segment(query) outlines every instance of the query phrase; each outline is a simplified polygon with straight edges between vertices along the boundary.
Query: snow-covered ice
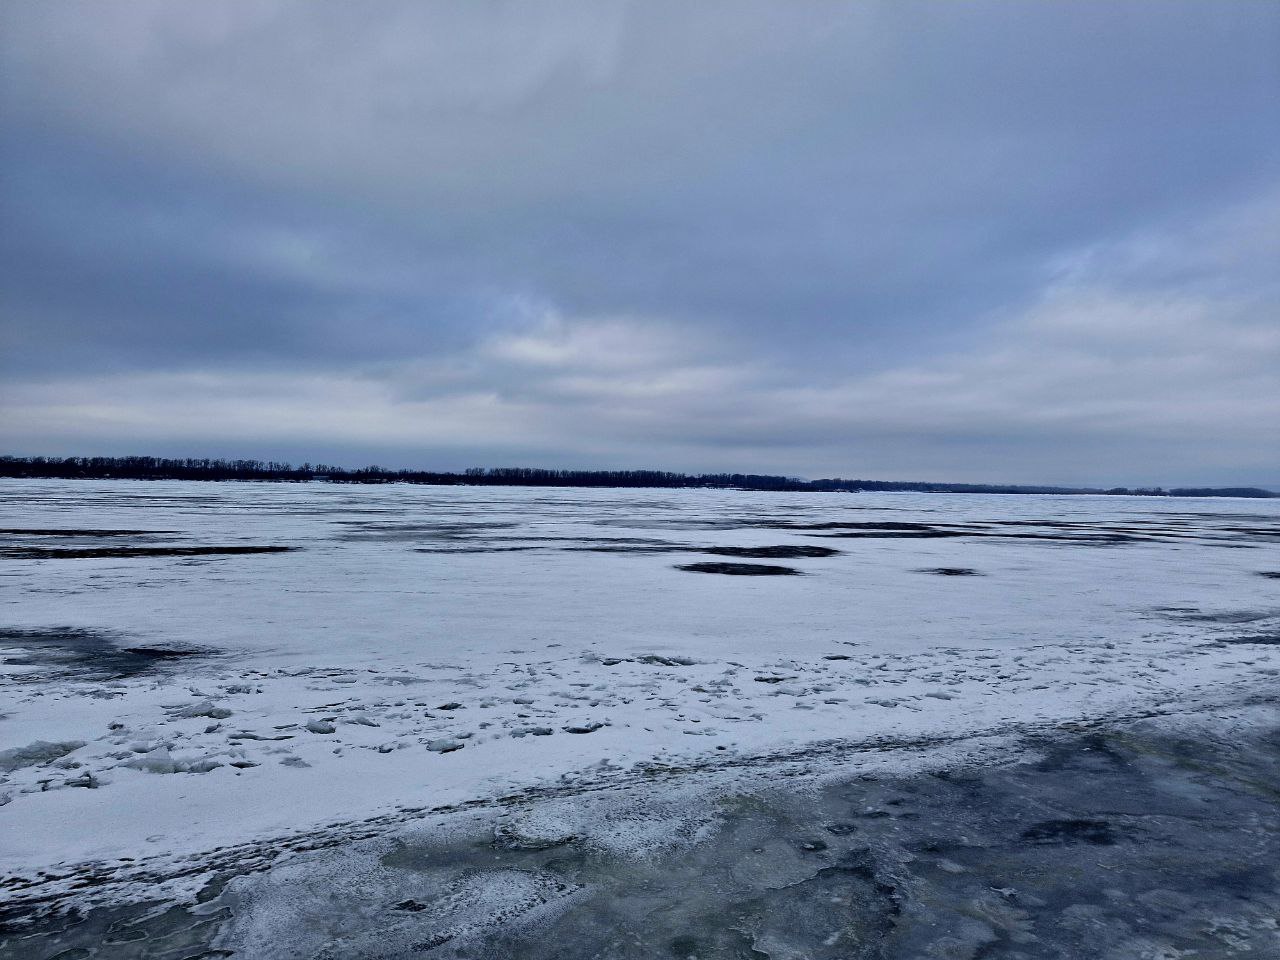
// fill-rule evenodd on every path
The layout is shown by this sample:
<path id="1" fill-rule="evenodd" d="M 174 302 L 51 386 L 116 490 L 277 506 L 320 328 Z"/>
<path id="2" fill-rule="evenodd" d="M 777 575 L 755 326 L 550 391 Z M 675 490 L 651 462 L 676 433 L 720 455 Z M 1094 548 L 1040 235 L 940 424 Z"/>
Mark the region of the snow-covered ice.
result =
<path id="1" fill-rule="evenodd" d="M 274 845 L 302 849 L 311 837 L 377 833 L 379 824 L 569 783 L 609 783 L 660 772 L 712 773 L 780 762 L 848 765 L 887 747 L 963 745 L 1068 723 L 1245 703 L 1274 695 L 1280 654 L 1280 501 L 1084 497 L 839 494 L 330 485 L 0 481 L 0 690 L 0 897 L 17 902 L 76 891 L 87 899 L 133 880 Z M 801 575 L 738 576 L 732 565 L 784 567 Z"/>

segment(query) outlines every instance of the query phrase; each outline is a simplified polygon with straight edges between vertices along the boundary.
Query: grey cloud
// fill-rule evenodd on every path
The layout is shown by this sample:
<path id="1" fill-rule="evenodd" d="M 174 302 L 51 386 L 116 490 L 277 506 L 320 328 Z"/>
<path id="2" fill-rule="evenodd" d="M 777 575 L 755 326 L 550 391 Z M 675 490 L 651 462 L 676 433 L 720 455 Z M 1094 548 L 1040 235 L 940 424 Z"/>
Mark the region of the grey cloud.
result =
<path id="1" fill-rule="evenodd" d="M 129 407 L 182 383 L 289 383 L 313 401 L 316 378 L 355 386 L 369 417 L 342 433 L 347 451 L 376 450 L 408 463 L 466 448 L 493 458 L 537 452 L 540 460 L 846 472 L 869 460 L 947 476 L 1015 467 L 1023 449 L 1032 480 L 1065 464 L 1111 443 L 1104 425 L 1063 413 L 1095 393 L 1076 355 L 1111 356 L 1158 407 L 1173 374 L 1159 336 L 1147 330 L 1124 351 L 1058 319 L 1052 335 L 1034 325 L 1063 287 L 1104 293 L 1111 323 L 1141 329 L 1144 302 L 1210 303 L 1198 326 L 1243 338 L 1274 309 L 1275 164 L 1280 158 L 1280 12 L 1266 4 L 556 4 L 54 3 L 2 7 L 0 337 L 20 421 L 8 435 L 25 448 L 73 442 L 48 399 L 78 380 L 95 388 L 81 404 Z M 227 413 L 239 389 L 202 395 L 185 420 L 143 428 L 134 411 L 76 429 L 75 444 L 287 444 L 294 417 L 273 399 L 277 428 Z M 933 407 L 902 418 L 903 397 L 867 393 L 911 370 L 949 371 L 957 389 L 932 381 Z M 399 424 L 401 405 L 432 401 L 464 423 L 437 444 Z M 1020 358 L 1046 386 L 972 402 L 1002 357 Z M 643 368 L 597 368 L 572 353 L 586 338 L 608 354 L 653 352 Z M 1181 421 L 1166 429 L 1147 417 L 1129 426 L 1130 443 L 1165 450 Z M 1194 382 L 1206 416 L 1233 373 L 1222 364 Z M 524 338 L 559 359 L 539 366 L 500 352 Z M 888 404 L 863 419 L 824 415 L 823 404 Z M 1221 456 L 1275 476 L 1280 467 L 1238 452 Z M 504 416 L 538 438 L 526 445 Z"/>

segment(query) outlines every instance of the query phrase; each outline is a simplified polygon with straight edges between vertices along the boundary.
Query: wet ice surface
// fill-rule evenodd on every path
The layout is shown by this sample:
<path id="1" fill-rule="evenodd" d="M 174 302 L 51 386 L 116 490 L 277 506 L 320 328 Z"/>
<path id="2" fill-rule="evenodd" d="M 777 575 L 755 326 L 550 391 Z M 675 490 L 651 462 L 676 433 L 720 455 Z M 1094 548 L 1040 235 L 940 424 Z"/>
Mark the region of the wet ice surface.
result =
<path id="1" fill-rule="evenodd" d="M 406 834 L 367 849 L 355 898 L 343 881 L 353 875 L 349 854 L 234 885 L 225 900 L 234 915 L 217 944 L 263 957 L 436 955 L 444 957 L 583 958 L 1178 957 L 1280 952 L 1278 860 L 1280 853 L 1280 740 L 1275 729 L 1244 741 L 1219 742 L 1202 730 L 1173 733 L 1130 727 L 1064 737 L 1039 745 L 1039 758 L 1003 769 L 963 768 L 904 778 L 865 775 L 804 790 L 778 787 L 689 798 L 668 808 L 636 796 L 606 799 L 586 817 L 573 805 L 511 814 L 490 831 L 486 822 L 446 839 Z M 358 911 L 320 912 L 336 888 Z"/>
<path id="2" fill-rule="evenodd" d="M 1272 695 L 1280 662 L 1279 503 L 1259 501 L 974 496 L 761 494 L 720 491 L 547 490 L 244 484 L 5 482 L 0 487 L 0 757 L 0 901 L 25 914 L 159 896 L 192 897 L 212 872 L 266 869 L 277 855 L 401 829 L 406 822 L 501 797 L 626 787 L 657 769 L 716 779 L 804 758 L 820 771 L 874 747 L 906 762 L 931 748 L 1054 731 L 1061 722 L 1207 710 Z M 743 565 L 796 570 L 800 576 L 731 575 Z"/>
<path id="3" fill-rule="evenodd" d="M 511 958 L 570 960 L 577 958 L 1027 958 L 1150 958 L 1276 956 L 1280 951 L 1280 805 L 1280 732 L 1256 709 L 1211 717 L 1110 725 L 1033 738 L 1015 745 L 1022 758 L 1011 764 L 944 763 L 911 775 L 874 772 L 820 776 L 795 768 L 694 789 L 676 782 L 507 804 L 498 813 L 462 814 L 287 861 L 264 873 L 217 876 L 188 906 L 152 903 L 104 908 L 0 935 L 0 957 Z"/>

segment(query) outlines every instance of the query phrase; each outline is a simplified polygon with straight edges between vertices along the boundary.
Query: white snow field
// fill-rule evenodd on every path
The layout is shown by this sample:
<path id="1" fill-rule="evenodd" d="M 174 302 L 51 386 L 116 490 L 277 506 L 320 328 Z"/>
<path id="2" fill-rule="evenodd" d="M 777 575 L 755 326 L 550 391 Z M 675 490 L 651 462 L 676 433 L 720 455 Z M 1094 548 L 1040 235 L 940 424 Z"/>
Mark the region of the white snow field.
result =
<path id="1" fill-rule="evenodd" d="M 0 481 L 0 901 L 62 890 L 91 899 L 108 879 L 227 858 L 227 851 L 298 845 L 327 831 L 367 837 L 381 824 L 452 804 L 484 803 L 522 789 L 626 779 L 658 770 L 729 771 L 788 757 L 811 764 L 871 762 L 875 747 L 962 745 L 1062 723 L 1220 706 L 1224 713 L 1274 696 L 1280 661 L 1280 500 L 780 493 L 235 483 Z M 800 575 L 749 576 L 720 563 L 787 567 Z M 201 552 L 226 547 L 288 547 L 277 552 Z"/>

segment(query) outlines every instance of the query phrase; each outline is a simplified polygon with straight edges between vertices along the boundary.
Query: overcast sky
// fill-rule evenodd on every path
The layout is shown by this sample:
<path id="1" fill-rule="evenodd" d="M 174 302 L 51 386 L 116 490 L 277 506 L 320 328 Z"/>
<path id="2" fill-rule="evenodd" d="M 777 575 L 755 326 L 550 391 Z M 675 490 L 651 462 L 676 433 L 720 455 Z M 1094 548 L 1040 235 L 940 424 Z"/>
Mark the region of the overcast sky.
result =
<path id="1" fill-rule="evenodd" d="M 1280 487 L 1280 4 L 1255 2 L 1065 3 L 606 2 L 95 2 L 3 0 L 0 42 L 0 451 L 21 454 L 227 455 L 444 468 L 486 465 L 735 469 L 809 476 L 1087 483 L 1256 483 Z"/>

